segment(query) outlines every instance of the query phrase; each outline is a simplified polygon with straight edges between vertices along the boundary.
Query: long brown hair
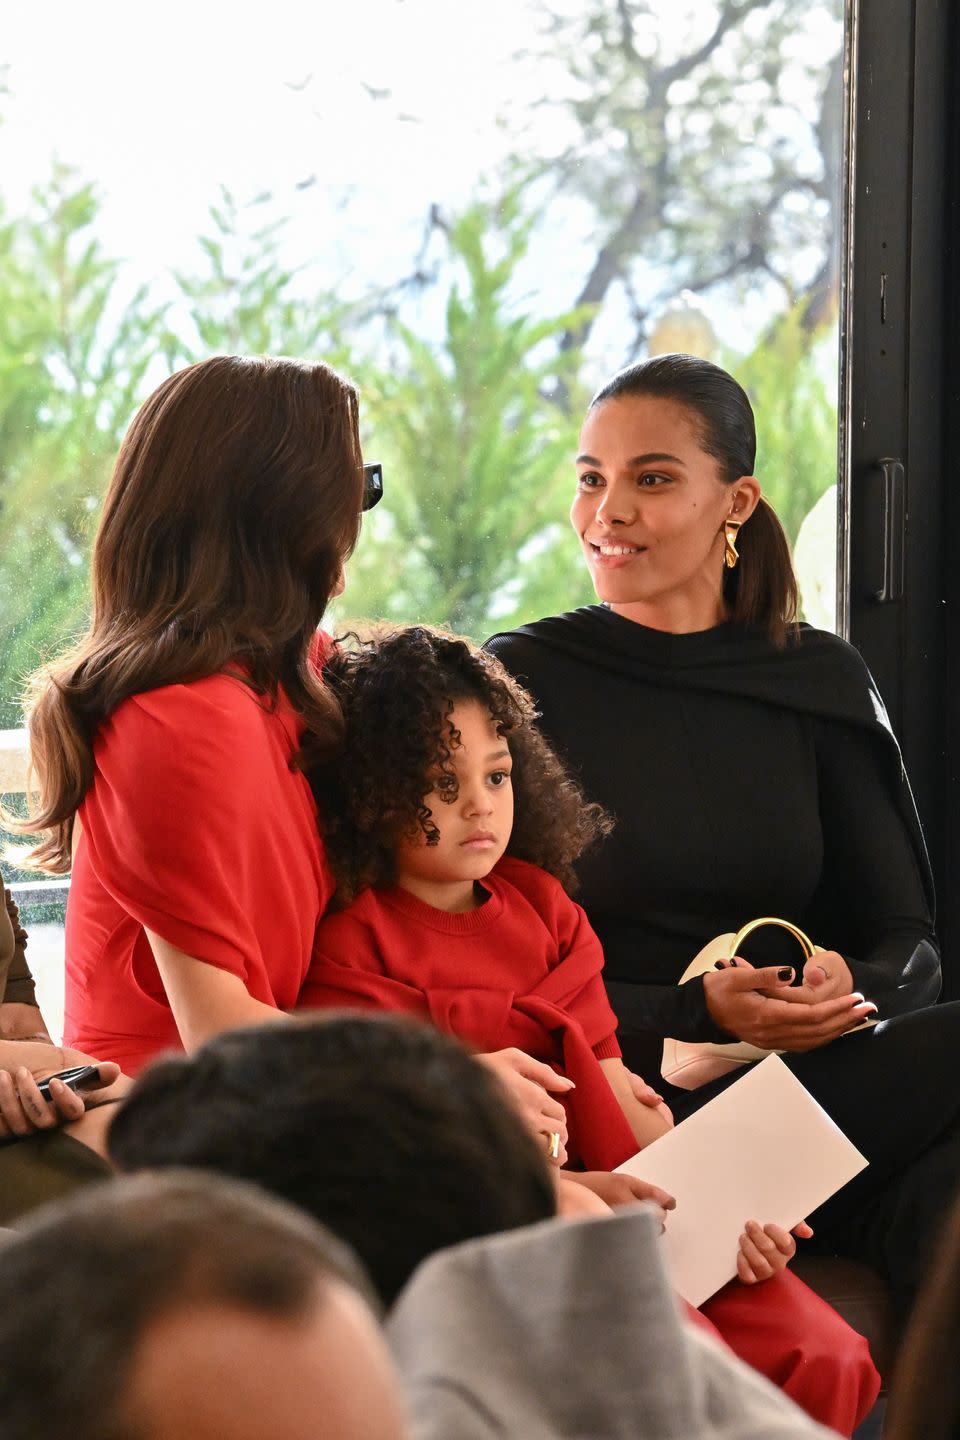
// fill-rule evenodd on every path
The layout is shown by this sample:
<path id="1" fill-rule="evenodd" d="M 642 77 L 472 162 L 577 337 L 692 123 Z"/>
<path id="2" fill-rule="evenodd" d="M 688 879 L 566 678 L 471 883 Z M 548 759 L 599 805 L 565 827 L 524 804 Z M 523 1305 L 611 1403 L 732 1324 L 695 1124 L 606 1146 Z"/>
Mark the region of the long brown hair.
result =
<path id="1" fill-rule="evenodd" d="M 757 445 L 754 415 L 747 393 L 729 373 L 708 361 L 686 354 L 666 354 L 638 363 L 618 373 L 593 396 L 590 408 L 615 398 L 643 395 L 667 399 L 684 406 L 696 419 L 703 450 L 719 462 L 721 480 L 728 485 L 754 472 Z M 723 571 L 723 597 L 734 623 L 764 627 L 776 645 L 783 645 L 798 618 L 799 594 L 788 543 L 777 515 L 763 498 L 752 515 L 742 526 L 736 543 L 741 558 L 736 568 Z"/>
<path id="2" fill-rule="evenodd" d="M 20 833 L 45 832 L 28 863 L 55 874 L 69 870 L 74 816 L 93 778 L 93 741 L 99 726 L 128 696 L 166 685 L 199 679 L 239 662 L 255 690 L 275 701 L 280 686 L 320 743 L 340 726 L 339 708 L 310 671 L 308 648 L 359 531 L 363 479 L 356 390 L 326 365 L 282 358 L 218 356 L 171 375 L 143 404 L 123 441 L 107 493 L 92 556 L 92 614 L 88 630 L 76 644 L 32 678 L 27 724 L 39 807 L 24 821 L 9 825 Z"/>

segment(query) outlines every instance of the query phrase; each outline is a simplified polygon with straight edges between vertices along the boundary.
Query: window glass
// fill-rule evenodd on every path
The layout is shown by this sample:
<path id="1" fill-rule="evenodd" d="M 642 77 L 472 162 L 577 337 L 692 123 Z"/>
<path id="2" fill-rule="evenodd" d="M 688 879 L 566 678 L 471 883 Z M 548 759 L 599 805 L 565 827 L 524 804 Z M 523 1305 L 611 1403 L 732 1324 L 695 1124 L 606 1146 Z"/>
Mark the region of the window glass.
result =
<path id="1" fill-rule="evenodd" d="M 0 728 L 20 725 L 23 679 L 85 623 L 89 549 L 113 456 L 136 404 L 171 369 L 220 350 L 327 357 L 361 385 L 366 456 L 384 463 L 388 498 L 367 520 L 332 627 L 366 617 L 436 621 L 476 637 L 592 598 L 567 522 L 578 419 L 592 390 L 616 368 L 648 354 L 681 348 L 732 368 L 753 397 L 759 424 L 758 473 L 794 544 L 807 617 L 832 628 L 835 616 L 837 332 L 844 65 L 842 0 L 618 0 L 490 0 L 474 8 L 432 0 L 371 0 L 343 8 L 276 0 L 268 13 L 170 0 L 160 20 L 135 3 L 104 0 L 94 26 L 85 7 L 58 7 L 54 46 L 47 7 L 15 6 L 4 20 L 0 59 Z M 43 970 L 57 956 L 63 890 L 23 893 L 35 931 L 30 953 Z"/>

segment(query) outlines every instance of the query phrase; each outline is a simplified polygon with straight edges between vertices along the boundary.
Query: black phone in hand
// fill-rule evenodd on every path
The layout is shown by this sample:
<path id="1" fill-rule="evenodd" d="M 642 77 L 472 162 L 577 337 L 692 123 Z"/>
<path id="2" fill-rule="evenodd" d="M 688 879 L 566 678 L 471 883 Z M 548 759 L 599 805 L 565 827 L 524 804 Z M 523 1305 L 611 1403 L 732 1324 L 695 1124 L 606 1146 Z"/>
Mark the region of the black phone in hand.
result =
<path id="1" fill-rule="evenodd" d="M 38 1083 L 38 1088 L 44 1100 L 50 1101 L 50 1080 L 59 1079 L 72 1090 L 79 1091 L 97 1088 L 101 1083 L 99 1067 L 95 1065 L 85 1065 L 64 1070 L 48 1077 Z"/>

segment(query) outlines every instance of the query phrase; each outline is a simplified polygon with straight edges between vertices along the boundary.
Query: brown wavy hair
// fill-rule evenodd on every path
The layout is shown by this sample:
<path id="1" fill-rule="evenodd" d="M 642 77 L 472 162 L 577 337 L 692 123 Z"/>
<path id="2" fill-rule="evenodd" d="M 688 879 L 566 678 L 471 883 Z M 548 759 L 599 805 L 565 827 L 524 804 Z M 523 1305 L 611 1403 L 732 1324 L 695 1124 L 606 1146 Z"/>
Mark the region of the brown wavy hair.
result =
<path id="1" fill-rule="evenodd" d="M 275 704 L 279 687 L 308 724 L 314 748 L 334 743 L 342 727 L 338 707 L 310 669 L 309 646 L 359 532 L 363 479 L 356 390 L 326 365 L 283 358 L 220 356 L 203 361 L 171 375 L 143 404 L 126 434 L 115 465 L 92 553 L 92 619 L 82 639 L 35 675 L 29 690 L 28 723 L 37 807 L 23 822 L 6 821 L 17 833 L 44 833 L 27 862 L 54 874 L 70 870 L 74 817 L 93 778 L 93 741 L 101 724 L 129 696 L 159 687 L 200 679 L 237 664 L 254 690 Z"/>
<path id="2" fill-rule="evenodd" d="M 574 863 L 590 844 L 610 831 L 613 822 L 599 805 L 588 803 L 536 726 L 535 703 L 497 659 L 463 639 L 432 628 L 417 626 L 403 629 L 378 627 L 362 638 L 354 633 L 341 639 L 323 674 L 342 708 L 346 728 L 342 752 L 306 769 L 317 799 L 324 836 L 337 883 L 334 905 L 342 908 L 365 888 L 391 886 L 396 878 L 395 851 L 399 838 L 423 833 L 428 844 L 436 844 L 440 834 L 424 797 L 441 787 L 443 802 L 456 800 L 458 783 L 451 759 L 461 740 L 449 717 L 456 703 L 476 700 L 485 707 L 512 752 L 515 819 L 506 853 L 537 865 L 553 874 L 569 891 L 576 887 Z"/>
<path id="3" fill-rule="evenodd" d="M 746 391 L 727 371 L 699 357 L 676 353 L 660 355 L 626 368 L 602 386 L 590 402 L 590 410 L 606 401 L 623 397 L 646 396 L 666 399 L 685 407 L 696 423 L 702 448 L 718 462 L 721 482 L 728 484 L 754 473 L 757 446 L 754 413 Z M 734 623 L 764 627 L 775 645 L 782 647 L 796 632 L 799 609 L 799 593 L 788 541 L 776 513 L 764 498 L 740 530 L 737 540 L 740 562 L 735 568 L 723 570 L 723 597 Z"/>

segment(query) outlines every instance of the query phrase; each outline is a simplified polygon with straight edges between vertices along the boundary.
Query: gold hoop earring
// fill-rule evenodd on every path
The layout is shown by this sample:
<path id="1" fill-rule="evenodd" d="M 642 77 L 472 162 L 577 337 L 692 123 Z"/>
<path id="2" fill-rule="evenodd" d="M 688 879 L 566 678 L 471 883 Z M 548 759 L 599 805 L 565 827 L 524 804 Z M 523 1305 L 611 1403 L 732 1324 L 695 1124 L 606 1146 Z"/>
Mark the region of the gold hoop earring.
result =
<path id="1" fill-rule="evenodd" d="M 724 561 L 725 567 L 732 570 L 737 566 L 740 557 L 736 545 L 739 531 L 743 522 L 730 519 L 725 522 L 723 531 L 725 544 Z"/>

